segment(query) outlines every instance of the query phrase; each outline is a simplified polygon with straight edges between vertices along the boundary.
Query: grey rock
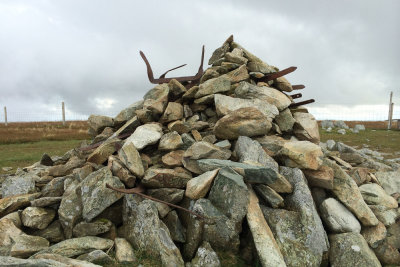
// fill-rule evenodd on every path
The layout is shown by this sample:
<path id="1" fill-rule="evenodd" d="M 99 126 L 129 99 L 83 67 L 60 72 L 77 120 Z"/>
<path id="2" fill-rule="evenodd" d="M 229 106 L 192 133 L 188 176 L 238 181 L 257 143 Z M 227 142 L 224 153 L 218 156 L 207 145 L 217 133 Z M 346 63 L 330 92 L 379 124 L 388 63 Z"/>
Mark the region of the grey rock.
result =
<path id="1" fill-rule="evenodd" d="M 243 81 L 239 83 L 239 86 L 235 89 L 235 93 L 236 97 L 248 99 L 259 99 L 264 101 L 277 107 L 278 110 L 281 111 L 287 108 L 291 103 L 290 99 L 284 94 L 278 90 L 270 87 L 260 87 Z"/>
<path id="2" fill-rule="evenodd" d="M 21 172 L 19 172 L 17 176 L 10 176 L 6 178 L 2 185 L 0 193 L 3 198 L 16 195 L 33 193 L 36 191 L 35 186 L 35 179 L 39 179 L 40 178 L 35 175 L 31 175 L 27 173 Z"/>
<path id="3" fill-rule="evenodd" d="M 164 169 L 153 167 L 155 168 L 150 168 L 146 171 L 144 176 L 142 180 L 142 184 L 149 188 L 165 188 L 163 187 L 172 188 L 185 188 L 186 184 L 192 177 L 191 173 L 180 167 L 173 169 Z"/>
<path id="4" fill-rule="evenodd" d="M 62 177 L 57 177 L 53 179 L 47 184 L 42 188 L 41 192 L 43 197 L 61 197 L 64 193 L 64 182 L 68 177 L 69 176 L 66 176 Z"/>
<path id="5" fill-rule="evenodd" d="M 400 195 L 400 171 L 384 172 L 386 171 L 380 171 L 375 173 L 375 175 L 381 185 L 386 192 L 387 194 L 391 195 L 395 193 L 399 193 Z"/>
<path id="6" fill-rule="evenodd" d="M 395 223 L 398 218 L 400 218 L 400 210 L 398 209 L 390 209 L 384 206 L 378 205 L 369 205 L 369 207 L 375 215 L 378 220 L 382 222 L 385 226 L 389 226 Z"/>
<path id="7" fill-rule="evenodd" d="M 34 194 L 29 194 L 17 195 L 5 198 L 0 198 L 0 218 L 6 215 L 19 209 L 30 205 L 30 202 L 40 196 L 40 193 L 32 193 Z"/>
<path id="8" fill-rule="evenodd" d="M 286 132 L 291 132 L 296 121 L 293 117 L 291 112 L 290 111 L 288 108 L 283 110 L 275 117 L 275 121 L 279 127 L 281 131 Z"/>
<path id="9" fill-rule="evenodd" d="M 158 189 L 150 189 L 146 191 L 147 195 L 151 196 L 158 199 L 174 204 L 180 202 L 183 198 L 185 191 L 186 190 L 174 188 L 160 188 Z"/>
<path id="10" fill-rule="evenodd" d="M 254 189 L 261 198 L 267 205 L 272 207 L 273 208 L 282 208 L 284 205 L 284 199 L 277 193 L 271 188 L 265 185 L 254 185 Z"/>
<path id="11" fill-rule="evenodd" d="M 49 248 L 41 250 L 40 252 L 36 253 L 36 255 L 41 254 L 49 253 L 58 254 L 62 256 L 69 257 L 79 256 L 79 255 L 90 252 L 97 249 L 101 250 L 105 250 L 110 248 L 115 243 L 111 240 L 102 238 L 99 237 L 87 236 L 83 237 L 68 239 L 51 246 Z"/>
<path id="12" fill-rule="evenodd" d="M 128 170 L 124 163 L 114 156 L 110 156 L 108 160 L 108 164 L 107 166 L 111 171 L 113 175 L 113 176 L 117 176 L 128 188 L 130 188 L 134 186 L 136 181 L 136 177 Z M 142 160 L 141 162 L 137 164 L 142 164 Z"/>
<path id="13" fill-rule="evenodd" d="M 249 162 L 257 162 L 264 166 L 269 167 L 277 171 L 278 171 L 278 163 L 264 151 L 261 145 L 257 141 L 250 138 L 246 136 L 240 136 L 237 141 L 235 146 L 234 151 L 240 162 L 244 163 Z"/>
<path id="14" fill-rule="evenodd" d="M 72 156 L 68 161 L 68 162 L 62 165 L 57 165 L 53 166 L 48 169 L 48 175 L 55 177 L 65 176 L 69 174 L 71 174 L 74 169 L 79 168 L 83 166 L 85 162 L 86 161 L 75 156 Z"/>
<path id="15" fill-rule="evenodd" d="M 344 121 L 342 121 L 338 120 L 340 121 L 335 121 L 334 124 L 335 127 L 343 129 L 349 129 L 349 128 Z"/>
<path id="16" fill-rule="evenodd" d="M 94 132 L 96 134 L 100 133 L 105 127 L 113 127 L 114 125 L 114 119 L 106 116 L 96 115 L 90 115 L 88 119 L 88 122 L 89 126 Z"/>
<path id="17" fill-rule="evenodd" d="M 86 222 L 81 222 L 76 225 L 73 229 L 73 236 L 75 237 L 92 236 L 96 236 L 100 234 L 108 232 L 111 228 L 112 226 L 112 222 L 106 219 L 97 219 L 92 222 L 88 223 Z"/>
<path id="18" fill-rule="evenodd" d="M 114 119 L 115 124 L 117 125 L 121 125 L 123 124 L 134 117 L 136 113 L 135 114 L 136 110 L 142 109 L 143 107 L 143 99 L 132 104 L 126 108 L 120 111 L 120 112 Z"/>
<path id="19" fill-rule="evenodd" d="M 69 266 L 89 267 L 98 267 L 101 265 L 98 265 L 84 261 L 73 259 L 56 254 L 48 253 L 44 254 L 42 254 L 33 256 L 34 259 L 41 259 L 54 260 L 60 263 L 63 263 L 68 265 Z"/>
<path id="20" fill-rule="evenodd" d="M 120 147 L 121 140 L 117 138 L 110 138 L 112 139 L 108 139 L 93 151 L 88 157 L 87 161 L 90 162 L 97 164 L 103 164 L 117 149 L 119 145 Z"/>
<path id="21" fill-rule="evenodd" d="M 293 116 L 296 122 L 294 126 L 294 132 L 296 136 L 299 140 L 306 140 L 312 142 L 316 144 L 319 144 L 320 139 L 318 123 L 312 114 L 308 113 L 298 112 L 294 112 Z"/>
<path id="22" fill-rule="evenodd" d="M 195 98 L 199 98 L 208 95 L 224 92 L 229 91 L 230 89 L 231 82 L 228 78 L 224 76 L 220 76 L 220 77 L 210 79 L 201 84 L 200 85 L 199 89 L 195 95 Z"/>
<path id="23" fill-rule="evenodd" d="M 106 184 L 110 185 L 117 188 L 125 188 L 122 182 L 116 177 L 112 176 L 111 171 L 106 167 L 104 167 L 99 170 L 90 174 L 81 184 L 81 196 L 83 208 L 82 213 L 82 217 L 87 221 L 91 220 L 123 196 L 123 194 L 110 189 L 106 188 Z"/>
<path id="24" fill-rule="evenodd" d="M 387 236 L 387 231 L 385 225 L 381 222 L 376 226 L 368 227 L 364 227 L 361 232 L 362 235 L 370 246 L 372 248 L 376 248 L 382 244 Z"/>
<path id="25" fill-rule="evenodd" d="M 321 127 L 324 129 L 330 128 L 334 128 L 334 124 L 333 121 L 329 120 L 323 120 L 321 123 Z"/>
<path id="26" fill-rule="evenodd" d="M 335 151 L 336 149 L 336 142 L 333 140 L 327 140 L 326 145 L 327 145 L 327 149 L 331 151 Z"/>
<path id="27" fill-rule="evenodd" d="M 221 266 L 221 264 L 217 255 L 208 242 L 203 242 L 196 252 L 196 256 L 193 259 L 191 263 L 191 267 L 217 267 Z"/>
<path id="28" fill-rule="evenodd" d="M 359 189 L 363 197 L 365 202 L 370 205 L 381 205 L 386 207 L 390 209 L 391 208 L 397 208 L 398 206 L 398 202 L 392 197 L 387 194 L 382 187 L 381 187 L 377 184 L 364 184 L 359 187 Z"/>
<path id="29" fill-rule="evenodd" d="M 102 265 L 110 264 L 114 263 L 114 261 L 108 254 L 101 250 L 95 250 L 86 254 L 83 254 L 76 258 L 79 260 L 86 261 L 96 264 Z"/>
<path id="30" fill-rule="evenodd" d="M 145 94 L 144 99 L 143 109 L 146 110 L 146 109 L 150 111 L 151 112 L 153 117 L 161 115 L 165 110 L 168 103 L 169 90 L 170 90 L 168 84 L 164 83 L 165 84 L 161 84 L 157 85 L 152 89 Z M 138 114 L 138 110 L 136 113 Z"/>
<path id="31" fill-rule="evenodd" d="M 132 174 L 138 177 L 142 177 L 144 174 L 144 169 L 141 158 L 139 153 L 132 142 L 126 142 L 118 152 L 118 154 L 119 158 L 124 165 L 132 172 Z"/>
<path id="32" fill-rule="evenodd" d="M 43 198 L 36 199 L 32 201 L 31 202 L 31 206 L 34 207 L 46 207 L 59 204 L 60 203 L 62 198 L 60 197 L 41 197 Z"/>
<path id="33" fill-rule="evenodd" d="M 114 240 L 115 244 L 115 257 L 118 262 L 123 263 L 132 263 L 137 262 L 137 259 L 134 253 L 133 249 L 131 245 L 126 239 L 122 238 L 117 238 Z"/>
<path id="34" fill-rule="evenodd" d="M 160 140 L 158 148 L 159 150 L 166 151 L 176 150 L 182 147 L 184 143 L 183 142 L 181 136 L 175 131 L 163 135 Z"/>
<path id="35" fill-rule="evenodd" d="M 346 130 L 344 129 L 339 129 L 337 132 L 340 134 L 345 135 L 346 134 Z"/>
<path id="36" fill-rule="evenodd" d="M 217 170 L 209 171 L 189 180 L 186 186 L 185 194 L 188 198 L 193 199 L 197 199 L 205 197 L 208 192 L 210 189 L 215 177 L 218 172 L 218 168 Z"/>
<path id="37" fill-rule="evenodd" d="M 137 150 L 140 150 L 149 145 L 151 145 L 157 143 L 161 137 L 163 133 L 162 134 L 162 129 L 160 125 L 155 123 L 150 123 L 152 124 L 148 124 L 142 125 L 136 128 L 135 132 L 125 141 L 125 144 L 132 142 L 134 146 L 135 146 Z"/>
<path id="38" fill-rule="evenodd" d="M 363 131 L 365 130 L 365 126 L 361 124 L 357 124 L 354 126 L 354 130 Z"/>
<path id="39" fill-rule="evenodd" d="M 141 202 L 137 199 L 131 197 L 127 198 L 126 197 L 124 223 L 126 230 L 125 238 L 133 245 L 135 249 L 141 249 L 145 250 L 147 254 L 161 259 L 163 266 L 183 266 L 184 264 L 180 252 L 171 239 L 168 229 L 163 222 L 159 219 L 157 210 L 150 200 L 145 200 Z"/>
<path id="40" fill-rule="evenodd" d="M 68 195 L 63 197 L 60 204 L 58 211 L 59 219 L 61 223 L 64 230 L 64 234 L 66 238 L 72 238 L 72 230 L 74 226 L 82 217 L 82 208 L 83 210 L 81 195 L 79 192 L 78 194 L 76 189 Z"/>
<path id="41" fill-rule="evenodd" d="M 329 230 L 333 233 L 338 233 L 355 232 L 359 233 L 361 229 L 361 225 L 353 214 L 343 205 L 334 198 L 328 198 L 322 202 L 320 207 L 321 217 L 327 226 Z"/>
<path id="42" fill-rule="evenodd" d="M 163 218 L 163 221 L 168 228 L 171 236 L 172 240 L 176 242 L 185 243 L 186 241 L 186 231 L 182 225 L 180 220 L 176 211 L 173 210 L 169 212 L 167 216 Z"/>
<path id="43" fill-rule="evenodd" d="M 215 145 L 223 149 L 230 149 L 231 147 L 231 142 L 230 144 L 229 140 L 224 140 L 222 141 L 221 141 L 217 143 L 215 143 Z"/>
<path id="44" fill-rule="evenodd" d="M 56 213 L 53 209 L 49 209 L 38 207 L 26 207 L 21 214 L 21 219 L 24 226 L 36 229 L 44 229 L 51 223 L 54 218 Z"/>
<path id="45" fill-rule="evenodd" d="M 1 266 L 6 267 L 13 267 L 17 266 L 32 267 L 69 267 L 70 265 L 58 262 L 58 261 L 46 259 L 22 259 L 13 257 L 5 256 L 0 256 L 0 258 Z"/>
<path id="46" fill-rule="evenodd" d="M 214 99 L 216 111 L 219 117 L 224 116 L 230 113 L 235 110 L 242 108 L 249 107 L 255 107 L 266 116 L 271 119 L 275 118 L 279 113 L 278 109 L 273 105 L 259 99 L 248 99 L 236 98 L 224 95 L 219 94 L 215 94 Z"/>
<path id="47" fill-rule="evenodd" d="M 33 235 L 42 237 L 46 239 L 52 243 L 57 243 L 62 241 L 66 238 L 64 238 L 64 234 L 62 226 L 59 220 L 55 220 L 57 221 L 52 222 L 48 227 L 42 230 L 37 230 L 31 233 Z"/>
<path id="48" fill-rule="evenodd" d="M 320 146 L 314 144 L 308 141 L 292 141 L 284 143 L 282 149 L 277 153 L 285 159 L 285 166 L 290 167 L 297 167 L 303 169 L 310 169 L 315 170 L 319 169 L 322 164 L 321 158 L 323 154 Z"/>
<path id="49" fill-rule="evenodd" d="M 226 216 L 235 221 L 241 222 L 246 214 L 247 208 L 249 201 L 249 193 L 247 188 L 243 181 L 243 177 L 230 168 L 222 168 L 218 173 L 215 179 L 208 198 L 213 204 L 214 206 L 223 211 Z"/>
<path id="50" fill-rule="evenodd" d="M 329 236 L 330 244 L 331 244 L 330 261 L 332 267 L 351 266 L 376 266 L 380 267 L 381 265 L 374 253 L 369 247 L 367 243 L 361 234 L 351 232 L 353 233 L 346 233 L 331 235 Z"/>

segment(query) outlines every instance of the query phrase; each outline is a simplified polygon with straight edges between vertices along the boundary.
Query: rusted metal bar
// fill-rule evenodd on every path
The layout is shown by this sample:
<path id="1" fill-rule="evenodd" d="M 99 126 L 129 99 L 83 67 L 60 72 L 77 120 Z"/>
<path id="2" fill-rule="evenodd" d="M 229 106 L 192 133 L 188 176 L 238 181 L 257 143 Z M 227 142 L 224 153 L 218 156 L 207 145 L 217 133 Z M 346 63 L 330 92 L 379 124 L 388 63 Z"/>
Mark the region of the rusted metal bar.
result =
<path id="1" fill-rule="evenodd" d="M 301 95 L 303 94 L 300 93 L 291 95 L 289 96 L 293 99 L 301 98 L 303 96 Z"/>
<path id="2" fill-rule="evenodd" d="M 175 77 L 169 78 L 165 78 L 165 76 L 169 71 L 185 66 L 186 64 L 179 66 L 169 70 L 160 76 L 160 78 L 156 79 L 154 77 L 152 69 L 149 62 L 146 57 L 142 51 L 140 51 L 140 54 L 146 65 L 148 77 L 150 82 L 154 84 L 158 84 L 167 83 L 173 79 L 175 79 L 180 82 L 185 82 L 196 81 L 200 79 L 203 74 L 203 70 L 204 52 L 204 44 L 202 48 L 201 63 L 199 69 L 196 75 L 192 76 Z"/>
<path id="3" fill-rule="evenodd" d="M 292 89 L 295 90 L 300 90 L 305 88 L 305 86 L 303 85 L 292 85 Z"/>
<path id="4" fill-rule="evenodd" d="M 290 67 L 280 71 L 268 74 L 267 74 L 263 77 L 257 80 L 263 82 L 267 82 L 278 78 L 288 74 L 296 70 L 298 68 L 293 66 L 291 67 Z"/>
<path id="5" fill-rule="evenodd" d="M 316 101 L 313 99 L 309 99 L 311 100 L 306 100 L 301 102 L 295 103 L 290 104 L 289 107 L 289 108 L 293 108 L 299 106 L 308 104 L 313 103 Z"/>
<path id="6" fill-rule="evenodd" d="M 106 184 L 106 187 L 115 191 L 126 194 L 136 194 L 144 198 L 152 200 L 157 202 L 162 203 L 175 208 L 180 209 L 187 212 L 192 214 L 202 219 L 205 219 L 205 217 L 201 216 L 201 215 L 190 210 L 174 204 L 164 201 L 158 199 L 147 195 L 142 192 L 144 192 L 144 188 L 140 186 L 136 187 L 137 188 L 126 189 L 122 189 L 113 187 L 108 184 Z"/>

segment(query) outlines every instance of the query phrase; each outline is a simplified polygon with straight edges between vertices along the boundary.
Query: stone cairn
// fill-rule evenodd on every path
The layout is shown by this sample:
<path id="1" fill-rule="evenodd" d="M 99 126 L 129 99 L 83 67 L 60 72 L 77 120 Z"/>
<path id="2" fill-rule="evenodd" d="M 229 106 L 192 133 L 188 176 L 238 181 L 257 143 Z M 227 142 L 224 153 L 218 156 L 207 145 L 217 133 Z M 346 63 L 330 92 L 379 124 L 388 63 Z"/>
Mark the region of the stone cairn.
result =
<path id="1" fill-rule="evenodd" d="M 291 108 L 292 99 L 285 93 L 292 91 L 292 86 L 283 76 L 268 83 L 256 83 L 257 78 L 278 70 L 250 53 L 230 38 L 212 54 L 208 64 L 213 65 L 205 71 L 198 85 L 188 89 L 176 80 L 155 86 L 138 102 L 121 111 L 115 118 L 93 115 L 89 117 L 90 132 L 98 145 L 73 149 L 61 157 L 43 156 L 41 161 L 10 176 L 1 177 L 0 224 L 0 266 L 97 266 L 101 264 L 112 266 L 118 262 L 138 263 L 138 253 L 143 252 L 159 262 L 163 266 L 221 266 L 221 253 L 231 253 L 251 266 L 365 266 L 400 265 L 400 229 L 398 201 L 400 190 L 400 174 L 395 163 L 389 166 L 353 148 L 331 140 L 320 144 L 317 122 L 304 107 Z M 125 194 L 109 189 L 106 184 L 122 190 L 140 186 L 145 195 L 186 208 L 198 215 L 133 194 Z"/>

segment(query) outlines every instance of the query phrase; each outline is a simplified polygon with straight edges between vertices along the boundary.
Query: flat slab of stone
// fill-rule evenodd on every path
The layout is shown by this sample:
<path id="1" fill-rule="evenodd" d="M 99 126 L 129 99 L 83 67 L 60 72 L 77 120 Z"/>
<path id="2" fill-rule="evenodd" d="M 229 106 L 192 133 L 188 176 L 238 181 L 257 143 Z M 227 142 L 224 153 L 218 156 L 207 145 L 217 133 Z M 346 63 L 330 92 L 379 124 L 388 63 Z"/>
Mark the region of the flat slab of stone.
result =
<path id="1" fill-rule="evenodd" d="M 0 198 L 0 217 L 2 217 L 12 212 L 24 207 L 29 206 L 31 201 L 37 198 L 42 194 L 39 193 L 32 193 L 34 194 L 29 194 L 17 195 L 4 198 Z"/>
<path id="2" fill-rule="evenodd" d="M 98 237 L 86 236 L 87 237 L 82 237 L 69 239 L 62 241 L 43 250 L 34 255 L 49 253 L 56 254 L 70 258 L 98 249 L 103 250 L 109 249 L 110 247 L 114 245 L 114 241 Z"/>
<path id="3" fill-rule="evenodd" d="M 361 226 L 356 217 L 342 204 L 334 198 L 328 198 L 322 202 L 320 207 L 321 217 L 331 232 L 336 233 L 356 232 L 359 233 L 361 229 Z"/>
<path id="4" fill-rule="evenodd" d="M 398 207 L 398 203 L 394 198 L 387 194 L 383 188 L 377 184 L 364 184 L 359 187 L 359 189 L 363 197 L 365 202 L 370 205 L 381 205 L 386 207 L 390 209 L 392 208 L 396 208 Z"/>
<path id="5" fill-rule="evenodd" d="M 119 158 L 124 165 L 132 172 L 132 174 L 138 177 L 142 177 L 144 174 L 144 169 L 140 155 L 136 148 L 132 142 L 126 142 L 118 152 L 118 154 Z"/>
<path id="6" fill-rule="evenodd" d="M 317 170 L 310 170 L 306 169 L 302 171 L 305 175 L 307 179 L 310 186 L 314 187 L 318 187 L 328 189 L 330 190 L 333 189 L 333 185 L 334 173 L 332 169 L 332 168 L 326 166 L 322 166 Z"/>
<path id="7" fill-rule="evenodd" d="M 251 107 L 241 108 L 234 111 L 223 117 L 215 123 L 214 131 L 215 135 L 220 139 L 230 139 L 228 140 L 236 139 L 240 136 L 250 136 L 248 137 L 266 135 L 270 130 L 272 126 L 270 119 L 257 109 L 258 108 Z"/>
<path id="8" fill-rule="evenodd" d="M 321 158 L 323 155 L 322 151 L 320 147 L 308 141 L 291 141 L 284 143 L 282 149 L 277 153 L 280 155 L 286 157 L 285 164 L 288 167 L 297 167 L 303 169 L 308 169 L 317 170 L 322 164 Z"/>
<path id="9" fill-rule="evenodd" d="M 4 198 L 16 195 L 25 194 L 35 193 L 36 192 L 35 185 L 35 176 L 38 180 L 40 178 L 39 177 L 35 175 L 29 175 L 28 173 L 24 174 L 23 172 L 19 172 L 21 175 L 7 177 L 2 184 L 0 191 L 1 196 Z"/>
<path id="10" fill-rule="evenodd" d="M 206 172 L 200 175 L 189 180 L 186 186 L 185 195 L 186 196 L 192 199 L 196 199 L 203 198 L 207 194 L 211 187 L 211 185 L 214 180 L 214 179 L 218 172 L 218 169 L 215 170 Z"/>
<path id="11" fill-rule="evenodd" d="M 161 125 L 156 123 L 150 123 L 152 124 L 148 124 L 142 125 L 136 128 L 135 132 L 125 141 L 125 144 L 132 142 L 134 146 L 135 146 L 137 150 L 140 150 L 149 145 L 152 145 L 157 143 L 160 139 L 163 134 Z"/>
<path id="12" fill-rule="evenodd" d="M 150 168 L 146 171 L 141 183 L 146 187 L 151 188 L 185 188 L 187 183 L 192 177 L 191 173 L 182 168 L 178 167 L 174 169 Z"/>
<path id="13" fill-rule="evenodd" d="M 284 259 L 282 255 L 270 228 L 267 223 L 265 219 L 258 203 L 258 199 L 253 190 L 250 190 L 250 195 L 248 208 L 246 217 L 250 230 L 252 234 L 257 253 L 261 262 L 262 266 L 286 266 Z"/>
<path id="14" fill-rule="evenodd" d="M 56 212 L 54 209 L 48 209 L 40 207 L 27 207 L 22 211 L 21 215 L 21 219 L 24 226 L 36 229 L 44 229 L 51 223 L 55 216 Z"/>

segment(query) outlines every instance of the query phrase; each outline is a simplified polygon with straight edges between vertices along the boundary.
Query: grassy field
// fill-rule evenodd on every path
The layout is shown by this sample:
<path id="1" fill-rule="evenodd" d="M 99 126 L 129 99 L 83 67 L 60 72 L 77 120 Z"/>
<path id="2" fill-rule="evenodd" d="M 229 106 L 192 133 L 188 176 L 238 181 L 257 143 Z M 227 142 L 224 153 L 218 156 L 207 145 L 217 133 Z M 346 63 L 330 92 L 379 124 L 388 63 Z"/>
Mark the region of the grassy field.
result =
<path id="1" fill-rule="evenodd" d="M 385 155 L 386 159 L 387 158 L 399 157 L 399 155 L 395 155 L 395 152 L 400 152 L 400 131 L 396 130 L 392 130 L 372 129 L 367 129 L 358 133 L 353 133 L 348 131 L 345 135 L 340 134 L 335 131 L 330 132 L 320 129 L 321 142 L 325 142 L 330 139 L 341 142 L 359 149 L 365 147 L 362 145 L 367 145 L 369 149 L 374 150 L 385 153 L 389 153 L 391 155 Z"/>
<path id="2" fill-rule="evenodd" d="M 88 138 L 87 131 L 88 126 L 86 121 L 71 121 L 64 126 L 59 122 L 40 122 L 18 123 L 9 123 L 7 127 L 3 124 L 0 125 L 0 174 L 15 172 L 17 167 L 26 167 L 38 161 L 45 152 L 51 156 L 58 155 L 62 155 L 67 151 L 78 146 L 81 141 Z M 12 167 L 12 170 L 8 172 L 2 170 L 3 167 Z"/>

